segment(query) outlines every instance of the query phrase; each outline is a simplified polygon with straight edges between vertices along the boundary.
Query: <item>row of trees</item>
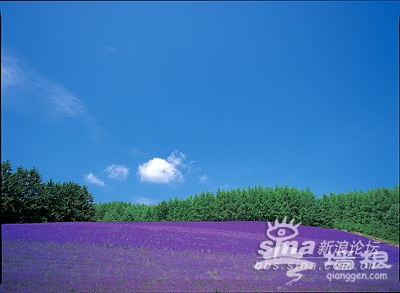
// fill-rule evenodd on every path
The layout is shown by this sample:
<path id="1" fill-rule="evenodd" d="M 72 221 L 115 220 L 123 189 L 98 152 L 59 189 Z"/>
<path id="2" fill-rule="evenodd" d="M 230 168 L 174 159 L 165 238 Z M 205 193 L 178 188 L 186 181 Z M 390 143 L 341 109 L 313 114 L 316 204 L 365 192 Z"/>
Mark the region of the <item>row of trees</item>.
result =
<path id="1" fill-rule="evenodd" d="M 19 166 L 16 171 L 12 172 L 11 163 L 7 161 L 1 163 L 2 223 L 56 222 L 69 221 L 146 222 L 151 221 L 270 221 L 295 218 L 297 222 L 307 225 L 345 230 L 399 243 L 399 185 L 392 188 L 377 188 L 366 192 L 362 191 L 324 195 L 318 199 L 308 188 L 304 190 L 286 186 L 266 187 L 259 186 L 243 189 L 238 188 L 227 191 L 219 189 L 215 194 L 208 191 L 183 199 L 173 198 L 153 205 L 135 204 L 123 202 L 110 202 L 94 204 L 93 197 L 88 191 L 87 187 L 73 182 L 56 183 L 51 180 L 43 184 L 41 176 L 35 168 L 27 170 Z"/>
<path id="2" fill-rule="evenodd" d="M 41 174 L 34 168 L 29 170 L 19 167 L 13 172 L 10 161 L 1 162 L 1 176 L 2 182 L 1 187 L 2 223 L 58 222 L 67 221 L 94 221 L 95 211 L 93 197 L 88 191 L 87 187 L 73 182 L 56 183 L 51 179 L 47 182 L 43 184 Z"/>
<path id="3" fill-rule="evenodd" d="M 96 204 L 96 220 L 109 222 L 116 221 L 235 221 L 273 221 L 277 218 L 281 221 L 285 216 L 289 219 L 294 218 L 303 225 L 307 225 L 345 230 L 383 239 L 398 243 L 399 235 L 399 185 L 392 188 L 377 188 L 364 193 L 363 191 L 324 195 L 318 199 L 308 188 L 304 190 L 285 186 L 267 187 L 258 186 L 245 189 L 233 189 L 229 191 L 218 189 L 215 195 L 208 191 L 183 199 L 174 198 L 151 205 L 135 204 L 123 202 L 110 202 Z"/>
<path id="4" fill-rule="evenodd" d="M 277 218 L 281 219 L 285 216 L 295 216 L 297 220 L 306 225 L 312 225 L 312 220 L 311 216 L 315 203 L 315 195 L 308 189 L 299 191 L 297 188 L 279 187 L 274 188 L 257 186 L 259 187 L 244 189 L 233 189 L 229 191 L 218 189 L 215 195 L 208 191 L 183 199 L 174 198 L 167 201 L 164 200 L 157 204 L 153 205 L 134 204 L 123 202 L 112 202 L 96 204 L 96 219 L 99 221 L 248 221 L 273 221 Z"/>
<path id="5" fill-rule="evenodd" d="M 369 236 L 387 240 L 397 243 L 399 243 L 399 227 L 400 223 L 399 208 L 399 186 L 395 186 L 393 189 L 383 188 L 378 188 L 365 192 L 361 191 L 357 192 L 351 191 L 347 193 L 342 193 L 326 195 L 316 200 L 315 217 L 314 226 L 333 228 L 359 233 Z"/>

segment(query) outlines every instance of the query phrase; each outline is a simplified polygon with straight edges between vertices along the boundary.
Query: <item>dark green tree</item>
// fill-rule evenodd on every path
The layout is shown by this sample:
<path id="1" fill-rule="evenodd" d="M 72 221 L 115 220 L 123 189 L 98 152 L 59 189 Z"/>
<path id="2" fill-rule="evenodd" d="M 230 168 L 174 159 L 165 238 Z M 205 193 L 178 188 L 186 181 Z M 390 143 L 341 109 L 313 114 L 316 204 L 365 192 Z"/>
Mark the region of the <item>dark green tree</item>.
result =
<path id="1" fill-rule="evenodd" d="M 387 225 L 396 226 L 398 227 L 400 223 L 399 208 L 399 203 L 394 203 L 387 212 L 384 218 L 384 223 Z"/>
<path id="2" fill-rule="evenodd" d="M 16 171 L 12 173 L 11 163 L 8 161 L 1 163 L 2 173 L 2 223 L 20 223 L 66 221 L 90 221 L 94 220 L 94 216 L 93 197 L 88 191 L 86 186 L 80 186 L 79 184 L 71 182 L 62 184 L 58 183 L 54 183 L 51 179 L 48 183 L 43 183 L 40 173 L 34 168 L 27 170 L 22 167 L 18 167 Z"/>
<path id="3" fill-rule="evenodd" d="M 17 184 L 17 178 L 16 174 L 13 174 L 12 171 L 11 162 L 7 160 L 6 162 L 1 162 L 1 175 L 2 183 L 1 181 L 2 217 L 2 223 L 20 223 L 20 216 L 23 211 L 23 205 L 20 197 L 16 194 Z"/>
<path id="4" fill-rule="evenodd" d="M 61 221 L 65 222 L 78 221 L 91 221 L 95 220 L 95 210 L 93 202 L 93 196 L 88 191 L 86 186 L 81 186 L 78 184 L 73 182 L 55 183 L 51 180 L 45 185 L 46 195 L 51 206 L 50 213 L 50 220 L 56 222 Z"/>
<path id="5" fill-rule="evenodd" d="M 166 221 L 168 216 L 168 205 L 166 201 L 164 200 L 163 200 L 157 204 L 154 208 L 155 220 L 158 221 Z"/>
<path id="6" fill-rule="evenodd" d="M 45 195 L 43 191 L 44 187 L 41 176 L 38 171 L 34 168 L 27 170 L 21 167 L 18 167 L 15 173 L 12 173 L 11 163 L 8 161 L 2 163 L 1 167 L 2 169 L 2 223 L 14 223 L 43 222 L 47 220 L 48 207 Z"/>

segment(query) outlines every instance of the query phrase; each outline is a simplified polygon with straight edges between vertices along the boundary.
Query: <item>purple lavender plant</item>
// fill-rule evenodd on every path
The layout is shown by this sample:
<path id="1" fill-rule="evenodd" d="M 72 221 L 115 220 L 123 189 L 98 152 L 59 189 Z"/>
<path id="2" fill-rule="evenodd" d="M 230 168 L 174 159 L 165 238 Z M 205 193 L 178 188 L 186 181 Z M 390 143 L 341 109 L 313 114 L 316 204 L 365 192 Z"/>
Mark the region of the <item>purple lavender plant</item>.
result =
<path id="1" fill-rule="evenodd" d="M 270 240 L 266 234 L 267 224 L 262 222 L 173 222 L 151 223 L 92 223 L 9 224 L 2 225 L 3 275 L 1 292 L 217 292 L 233 292 L 301 291 L 400 291 L 399 276 L 399 247 L 377 242 L 368 238 L 336 230 L 302 226 L 298 226 L 298 234 L 290 240 L 298 243 L 299 250 L 306 241 L 315 241 L 315 246 L 312 252 L 301 257 L 315 264 L 315 269 L 302 271 L 299 280 L 286 285 L 290 279 L 287 274 L 289 264 L 281 265 L 276 268 L 256 270 L 253 265 L 263 257 L 259 253 L 261 243 Z M 324 255 L 329 245 L 332 250 L 343 247 L 345 242 L 356 247 L 360 253 L 354 260 L 356 264 L 353 270 L 341 271 L 334 267 Z M 387 267 L 361 270 L 359 263 L 367 257 L 360 256 L 368 244 L 370 249 L 386 252 L 383 255 L 369 255 L 370 264 L 382 262 Z M 356 279 L 356 273 L 368 273 L 368 279 Z"/>

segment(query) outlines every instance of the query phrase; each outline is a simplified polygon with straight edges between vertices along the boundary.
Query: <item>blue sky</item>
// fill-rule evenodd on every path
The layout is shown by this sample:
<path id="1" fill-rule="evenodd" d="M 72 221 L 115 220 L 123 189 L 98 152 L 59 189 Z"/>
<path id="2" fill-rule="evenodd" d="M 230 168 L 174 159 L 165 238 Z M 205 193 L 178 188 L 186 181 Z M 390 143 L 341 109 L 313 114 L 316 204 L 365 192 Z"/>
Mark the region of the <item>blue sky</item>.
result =
<path id="1" fill-rule="evenodd" d="M 2 26 L 2 66 L 1 151 L 2 161 L 10 160 L 14 168 L 21 165 L 28 169 L 36 167 L 46 182 L 51 178 L 57 182 L 71 181 L 87 185 L 96 202 L 121 201 L 140 203 L 154 203 L 174 197 L 184 198 L 207 190 L 213 192 L 219 187 L 226 190 L 258 185 L 266 186 L 287 185 L 302 189 L 308 186 L 316 195 L 393 186 L 399 182 L 399 60 L 398 41 L 400 2 L 76 2 L 1 2 Z"/>

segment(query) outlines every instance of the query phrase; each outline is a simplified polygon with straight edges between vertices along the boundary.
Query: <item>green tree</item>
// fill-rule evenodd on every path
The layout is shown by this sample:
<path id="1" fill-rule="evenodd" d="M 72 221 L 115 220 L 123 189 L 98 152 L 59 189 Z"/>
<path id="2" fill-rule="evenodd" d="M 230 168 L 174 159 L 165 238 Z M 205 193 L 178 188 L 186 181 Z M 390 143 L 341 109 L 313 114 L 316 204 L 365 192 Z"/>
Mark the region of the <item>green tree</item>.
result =
<path id="1" fill-rule="evenodd" d="M 121 222 L 133 222 L 134 220 L 134 205 L 133 207 L 132 203 L 125 203 L 125 207 L 123 212 L 121 218 L 120 217 Z"/>
<path id="2" fill-rule="evenodd" d="M 20 223 L 20 216 L 23 211 L 23 207 L 21 199 L 18 194 L 16 194 L 17 181 L 16 174 L 13 174 L 12 171 L 11 162 L 7 160 L 6 162 L 1 162 L 1 177 L 2 181 L 1 185 L 2 209 L 2 223 Z"/>
<path id="3" fill-rule="evenodd" d="M 51 178 L 48 183 L 43 183 L 40 173 L 34 168 L 27 170 L 22 167 L 18 167 L 16 171 L 12 173 L 11 163 L 7 161 L 2 163 L 2 223 L 24 223 L 35 222 L 58 221 L 90 221 L 94 220 L 94 216 L 93 197 L 88 191 L 86 186 L 81 187 L 79 184 L 71 182 L 62 184 L 53 182 Z"/>
<path id="4" fill-rule="evenodd" d="M 48 208 L 44 194 L 42 179 L 38 171 L 34 167 L 29 171 L 19 166 L 14 174 L 12 171 L 11 162 L 7 161 L 2 163 L 1 167 L 2 169 L 2 223 L 42 222 L 47 220 Z"/>
<path id="5" fill-rule="evenodd" d="M 384 218 L 384 223 L 387 225 L 396 226 L 394 227 L 399 227 L 400 220 L 399 211 L 399 203 L 394 203 L 387 212 Z"/>
<path id="6" fill-rule="evenodd" d="M 160 202 L 154 207 L 155 221 L 166 221 L 168 216 L 168 205 L 166 201 L 164 200 L 163 200 Z"/>
<path id="7" fill-rule="evenodd" d="M 187 216 L 185 220 L 188 221 L 200 221 L 200 215 L 197 208 L 196 209 L 196 205 L 194 197 L 191 195 L 184 201 L 184 205 L 186 210 Z M 197 202 L 197 199 L 196 200 Z"/>
<path id="8" fill-rule="evenodd" d="M 86 186 L 81 186 L 78 184 L 73 182 L 55 183 L 55 184 L 51 181 L 46 185 L 48 200 L 52 203 L 51 216 L 52 221 L 93 221 L 95 218 L 95 209 L 93 203 L 93 196 L 88 191 Z"/>
<path id="9" fill-rule="evenodd" d="M 224 199 L 224 192 L 218 187 L 215 197 L 215 204 L 216 220 L 218 221 L 222 221 L 226 220 L 226 213 Z"/>
<path id="10" fill-rule="evenodd" d="M 50 207 L 47 200 L 47 196 L 44 191 L 45 190 L 44 185 L 42 182 L 42 178 L 38 171 L 33 167 L 28 174 L 27 186 L 26 205 L 26 215 L 25 222 L 46 222 L 48 218 Z"/>
<path id="11" fill-rule="evenodd" d="M 156 216 L 154 210 L 155 212 L 155 205 L 144 205 L 143 208 L 143 221 L 148 222 L 152 222 L 157 221 Z"/>
<path id="12" fill-rule="evenodd" d="M 177 221 L 178 219 L 178 198 L 176 196 L 172 199 L 171 197 L 168 201 L 167 204 L 168 213 L 167 214 L 167 221 Z"/>
<path id="13" fill-rule="evenodd" d="M 299 205 L 298 207 L 298 211 L 296 217 L 296 219 L 304 225 L 310 225 L 314 222 L 315 212 L 316 202 L 316 198 L 313 192 L 307 187 L 305 188 L 307 189 L 300 191 L 299 199 L 297 203 Z"/>
<path id="14" fill-rule="evenodd" d="M 321 227 L 329 228 L 333 228 L 334 214 L 333 216 L 334 205 L 333 200 L 334 196 L 332 193 L 329 195 L 323 194 L 323 196 L 317 199 L 315 209 L 314 226 Z"/>
<path id="15" fill-rule="evenodd" d="M 118 215 L 115 209 L 109 209 L 111 210 L 107 210 L 103 218 L 103 222 L 117 222 L 118 220 Z"/>

